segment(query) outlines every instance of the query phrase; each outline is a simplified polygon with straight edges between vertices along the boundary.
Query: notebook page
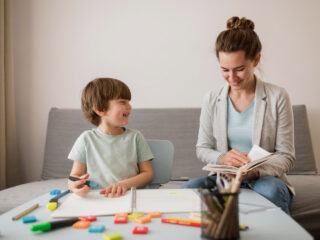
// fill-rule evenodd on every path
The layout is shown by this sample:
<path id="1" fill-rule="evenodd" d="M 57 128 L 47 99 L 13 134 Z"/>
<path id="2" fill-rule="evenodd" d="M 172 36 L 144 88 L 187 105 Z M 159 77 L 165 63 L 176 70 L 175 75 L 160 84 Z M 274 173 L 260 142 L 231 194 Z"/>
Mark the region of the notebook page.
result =
<path id="1" fill-rule="evenodd" d="M 137 192 L 136 210 L 139 212 L 153 212 L 158 211 L 163 213 L 184 212 L 200 212 L 200 205 L 201 203 L 199 195 L 191 189 L 138 189 Z"/>
<path id="2" fill-rule="evenodd" d="M 70 195 L 63 201 L 59 200 L 62 202 L 58 207 L 51 215 L 52 218 L 59 217 L 74 217 L 94 215 L 95 216 L 108 215 L 112 215 L 119 212 L 126 212 L 130 211 L 131 201 L 131 195 L 129 190 L 126 195 L 116 198 L 105 197 L 105 196 L 99 193 L 99 191 L 90 191 L 85 197 L 81 197 L 73 193 Z"/>
<path id="3" fill-rule="evenodd" d="M 271 153 L 265 150 L 257 145 L 256 146 L 255 143 L 248 154 L 248 158 L 252 161 L 258 160 L 259 159 L 270 155 Z"/>

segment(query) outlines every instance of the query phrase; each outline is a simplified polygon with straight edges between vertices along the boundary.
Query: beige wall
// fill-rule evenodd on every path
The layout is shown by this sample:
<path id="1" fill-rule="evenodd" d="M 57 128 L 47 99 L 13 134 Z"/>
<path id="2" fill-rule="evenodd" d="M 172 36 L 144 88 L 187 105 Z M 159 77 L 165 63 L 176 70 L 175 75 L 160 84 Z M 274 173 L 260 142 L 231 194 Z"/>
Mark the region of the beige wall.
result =
<path id="1" fill-rule="evenodd" d="M 285 87 L 289 93 L 293 104 L 307 104 L 314 149 L 318 162 L 320 158 L 320 130 L 316 123 L 320 122 L 320 67 L 319 63 L 320 49 L 319 13 L 320 1 L 314 0 L 270 0 L 266 1 L 246 0 L 241 1 L 235 0 L 224 1 L 218 0 L 60 0 L 13 0 L 14 46 L 14 71 L 16 91 L 16 105 L 18 120 L 19 146 L 25 181 L 39 180 L 41 174 L 48 112 L 51 107 L 68 108 L 80 108 L 80 92 L 88 81 L 99 76 L 108 76 L 118 78 L 126 82 L 132 90 L 133 96 L 132 105 L 137 108 L 184 107 L 200 107 L 203 96 L 209 89 L 215 88 L 223 82 L 213 50 L 214 41 L 218 33 L 225 28 L 226 19 L 234 15 L 245 16 L 254 20 L 263 45 L 261 70 L 258 74 L 266 81 Z"/>

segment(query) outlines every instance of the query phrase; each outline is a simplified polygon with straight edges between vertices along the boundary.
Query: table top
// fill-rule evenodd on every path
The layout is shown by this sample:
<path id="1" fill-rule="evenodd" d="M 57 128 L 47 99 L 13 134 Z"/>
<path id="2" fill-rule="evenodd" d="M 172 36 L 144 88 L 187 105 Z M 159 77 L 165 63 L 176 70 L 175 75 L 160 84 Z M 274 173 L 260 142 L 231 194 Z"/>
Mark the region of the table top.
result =
<path id="1" fill-rule="evenodd" d="M 123 237 L 123 239 L 153 239 L 157 240 L 170 239 L 201 239 L 201 229 L 197 227 L 183 226 L 172 224 L 161 223 L 161 218 L 153 218 L 151 222 L 143 225 L 149 228 L 147 235 L 133 235 L 132 231 L 134 227 L 140 225 L 130 220 L 125 224 L 113 224 L 114 216 L 99 216 L 97 221 L 92 223 L 106 226 L 104 233 L 89 233 L 87 229 L 74 229 L 71 227 L 62 228 L 47 232 L 30 232 L 31 225 L 47 221 L 55 221 L 56 219 L 50 219 L 51 211 L 47 210 L 46 206 L 49 200 L 53 197 L 48 193 L 0 215 L 0 239 L 49 239 L 78 239 L 103 239 L 103 234 L 113 232 L 119 232 Z M 299 240 L 308 239 L 313 239 L 312 236 L 290 217 L 272 203 L 253 191 L 242 188 L 239 197 L 239 207 L 240 211 L 239 218 L 240 223 L 247 225 L 250 229 L 240 232 L 241 239 L 295 239 Z M 39 203 L 39 207 L 28 215 L 33 215 L 37 217 L 37 222 L 33 223 L 23 224 L 21 220 L 12 221 L 12 217 L 21 212 L 35 203 Z M 171 217 L 188 219 L 190 213 L 172 213 L 170 214 L 163 214 L 163 218 Z"/>

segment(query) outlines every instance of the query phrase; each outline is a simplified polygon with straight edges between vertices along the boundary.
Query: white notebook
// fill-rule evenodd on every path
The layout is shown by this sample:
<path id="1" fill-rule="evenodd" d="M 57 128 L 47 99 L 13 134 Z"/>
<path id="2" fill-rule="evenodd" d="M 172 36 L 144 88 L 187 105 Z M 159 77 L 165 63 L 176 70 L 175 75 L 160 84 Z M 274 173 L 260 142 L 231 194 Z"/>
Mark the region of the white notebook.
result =
<path id="1" fill-rule="evenodd" d="M 116 198 L 110 198 L 100 194 L 99 191 L 91 191 L 85 197 L 81 197 L 75 194 L 71 193 L 58 207 L 50 216 L 54 218 L 59 217 L 74 217 L 94 215 L 94 216 L 111 215 L 122 212 L 132 212 L 132 192 L 128 191 L 124 196 Z M 158 211 L 164 213 L 193 212 L 200 212 L 201 207 L 200 204 L 201 201 L 199 196 L 193 189 L 138 189 L 136 191 L 135 212 L 154 212 Z"/>
<path id="2" fill-rule="evenodd" d="M 253 145 L 253 146 L 249 153 L 248 154 L 248 158 L 252 161 L 247 164 L 241 167 L 244 173 L 259 166 L 263 164 L 271 158 L 273 154 L 267 151 L 256 145 Z M 239 168 L 234 166 L 224 165 L 210 164 L 210 163 L 205 166 L 201 169 L 204 170 L 214 172 L 219 172 L 224 173 L 235 174 L 238 172 Z"/>

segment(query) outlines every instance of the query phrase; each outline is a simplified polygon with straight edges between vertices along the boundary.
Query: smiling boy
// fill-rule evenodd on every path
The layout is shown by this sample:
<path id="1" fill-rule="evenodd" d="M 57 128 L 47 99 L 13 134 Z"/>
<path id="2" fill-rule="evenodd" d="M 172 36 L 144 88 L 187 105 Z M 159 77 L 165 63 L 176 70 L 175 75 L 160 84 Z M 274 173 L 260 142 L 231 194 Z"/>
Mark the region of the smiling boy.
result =
<path id="1" fill-rule="evenodd" d="M 117 79 L 107 78 L 98 78 L 88 83 L 82 92 L 81 107 L 86 119 L 97 127 L 82 133 L 75 142 L 69 154 L 68 159 L 73 160 L 73 166 L 70 175 L 82 179 L 78 181 L 68 181 L 69 190 L 80 196 L 84 196 L 92 189 L 83 183 L 89 178 L 103 189 L 100 193 L 112 197 L 117 197 L 125 194 L 127 190 L 133 187 L 144 187 L 153 180 L 153 172 L 151 162 L 153 156 L 148 144 L 142 134 L 136 130 L 124 128 L 123 126 L 128 124 L 131 111 L 131 93 L 127 85 Z"/>

